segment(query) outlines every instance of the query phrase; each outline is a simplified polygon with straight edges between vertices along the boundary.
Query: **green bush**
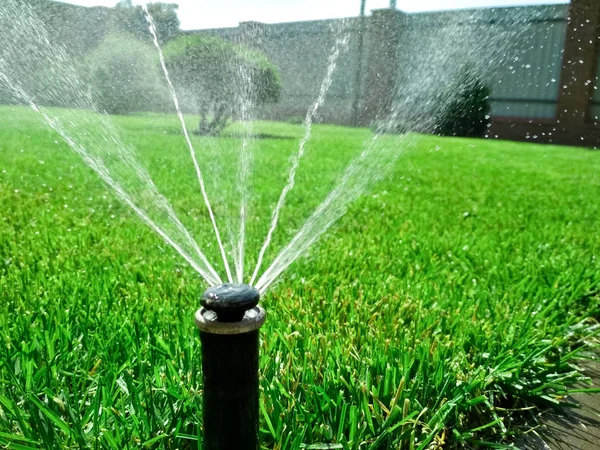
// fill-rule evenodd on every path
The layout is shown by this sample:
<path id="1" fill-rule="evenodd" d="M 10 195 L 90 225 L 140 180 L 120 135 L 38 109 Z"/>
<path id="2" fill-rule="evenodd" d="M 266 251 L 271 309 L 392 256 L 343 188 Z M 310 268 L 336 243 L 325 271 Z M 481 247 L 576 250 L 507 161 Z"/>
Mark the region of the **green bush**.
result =
<path id="1" fill-rule="evenodd" d="M 167 91 L 162 76 L 157 67 L 157 54 L 155 49 L 129 36 L 120 35 L 107 37 L 86 59 L 85 69 L 87 73 L 86 77 L 92 86 L 96 103 L 99 108 L 111 114 L 125 114 L 143 111 L 162 111 L 168 103 Z"/>
<path id="2" fill-rule="evenodd" d="M 463 70 L 447 90 L 439 96 L 438 109 L 434 130 L 436 134 L 443 136 L 483 137 L 489 125 L 490 111 L 490 89 L 472 72 L 468 70 Z"/>
<path id="3" fill-rule="evenodd" d="M 219 134 L 233 114 L 245 107 L 244 102 L 248 102 L 253 105 L 278 101 L 281 89 L 278 70 L 267 58 L 264 54 L 258 51 L 235 45 L 220 38 L 197 35 L 188 35 L 172 40 L 164 49 L 167 66 L 174 79 L 179 91 L 185 92 L 200 116 L 199 134 L 215 135 Z"/>

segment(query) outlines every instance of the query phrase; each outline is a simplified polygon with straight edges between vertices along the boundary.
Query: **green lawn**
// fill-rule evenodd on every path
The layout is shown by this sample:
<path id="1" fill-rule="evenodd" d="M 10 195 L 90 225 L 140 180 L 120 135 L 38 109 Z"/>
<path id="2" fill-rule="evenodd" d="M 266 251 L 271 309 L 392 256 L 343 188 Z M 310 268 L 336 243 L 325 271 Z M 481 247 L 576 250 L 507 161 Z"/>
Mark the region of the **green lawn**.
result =
<path id="1" fill-rule="evenodd" d="M 585 356 L 595 341 L 600 282 L 600 153 L 572 148 L 490 141 L 414 136 L 412 150 L 398 160 L 390 174 L 362 197 L 308 255 L 294 263 L 262 299 L 269 316 L 261 334 L 261 441 L 265 449 L 301 449 L 303 444 L 340 443 L 343 449 L 433 449 L 462 443 L 471 449 L 484 441 L 507 444 L 537 412 L 526 408 L 535 404 L 544 409 L 560 401 L 580 376 L 574 369 L 575 358 Z M 0 446 L 17 449 L 112 448 L 197 448 L 201 422 L 200 343 L 192 319 L 205 285 L 186 263 L 112 194 L 76 154 L 26 108 L 0 107 L 0 434 Z M 114 121 L 222 275 L 222 268 L 185 145 L 174 116 L 114 117 Z M 369 130 L 317 125 L 266 260 L 271 260 L 341 177 L 343 167 L 370 138 Z M 266 232 L 271 211 L 284 184 L 287 164 L 302 135 L 302 127 L 277 123 L 258 123 L 254 131 L 292 139 L 261 139 L 253 142 L 256 159 L 248 234 L 247 272 L 251 270 Z M 240 138 L 193 138 L 207 174 L 208 190 L 219 218 L 235 213 L 235 173 L 230 170 Z M 385 135 L 384 146 L 401 149 L 405 140 Z"/>

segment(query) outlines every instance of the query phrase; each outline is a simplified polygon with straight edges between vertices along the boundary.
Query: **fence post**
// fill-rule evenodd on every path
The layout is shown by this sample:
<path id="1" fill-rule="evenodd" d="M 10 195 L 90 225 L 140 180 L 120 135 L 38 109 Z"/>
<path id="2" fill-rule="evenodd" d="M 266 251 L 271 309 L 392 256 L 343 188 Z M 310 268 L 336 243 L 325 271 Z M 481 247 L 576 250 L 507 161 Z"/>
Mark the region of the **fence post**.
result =
<path id="1" fill-rule="evenodd" d="M 557 118 L 565 125 L 584 125 L 588 120 L 594 90 L 596 73 L 599 61 L 600 2 L 596 0 L 571 0 L 567 28 L 561 73 L 560 88 L 557 109 Z"/>

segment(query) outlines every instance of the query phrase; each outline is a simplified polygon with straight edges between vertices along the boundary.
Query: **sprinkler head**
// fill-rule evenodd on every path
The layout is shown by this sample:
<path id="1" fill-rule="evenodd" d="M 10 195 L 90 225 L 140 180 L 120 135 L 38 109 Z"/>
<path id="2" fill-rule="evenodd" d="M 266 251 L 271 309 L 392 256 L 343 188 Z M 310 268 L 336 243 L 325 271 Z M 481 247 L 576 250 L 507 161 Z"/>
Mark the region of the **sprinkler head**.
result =
<path id="1" fill-rule="evenodd" d="M 252 309 L 257 306 L 260 296 L 260 292 L 253 287 L 246 284 L 229 283 L 208 288 L 205 292 L 201 300 L 201 305 L 207 310 L 214 312 L 217 315 L 216 320 L 220 322 L 239 322 L 243 320 L 247 311 Z"/>
<path id="2" fill-rule="evenodd" d="M 202 308 L 195 313 L 195 322 L 201 332 L 213 334 L 227 335 L 242 334 L 257 330 L 265 323 L 266 313 L 264 309 L 258 305 L 260 294 L 258 290 L 248 285 L 231 283 L 210 287 L 203 295 L 201 301 Z"/>

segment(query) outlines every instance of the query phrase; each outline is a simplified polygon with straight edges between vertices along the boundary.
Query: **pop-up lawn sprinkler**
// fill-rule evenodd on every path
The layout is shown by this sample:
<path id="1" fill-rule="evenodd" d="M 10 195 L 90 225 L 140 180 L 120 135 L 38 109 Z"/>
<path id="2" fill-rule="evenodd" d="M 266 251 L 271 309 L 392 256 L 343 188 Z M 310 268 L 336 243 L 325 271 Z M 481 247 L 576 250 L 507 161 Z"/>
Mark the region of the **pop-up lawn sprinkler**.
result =
<path id="1" fill-rule="evenodd" d="M 202 308 L 195 313 L 195 321 L 200 331 L 202 347 L 202 361 L 204 392 L 203 415 L 203 450 L 258 450 L 259 387 L 258 380 L 259 329 L 266 319 L 266 311 L 258 305 L 260 294 L 255 288 L 244 284 L 224 284 L 207 289 L 202 298 Z"/>

